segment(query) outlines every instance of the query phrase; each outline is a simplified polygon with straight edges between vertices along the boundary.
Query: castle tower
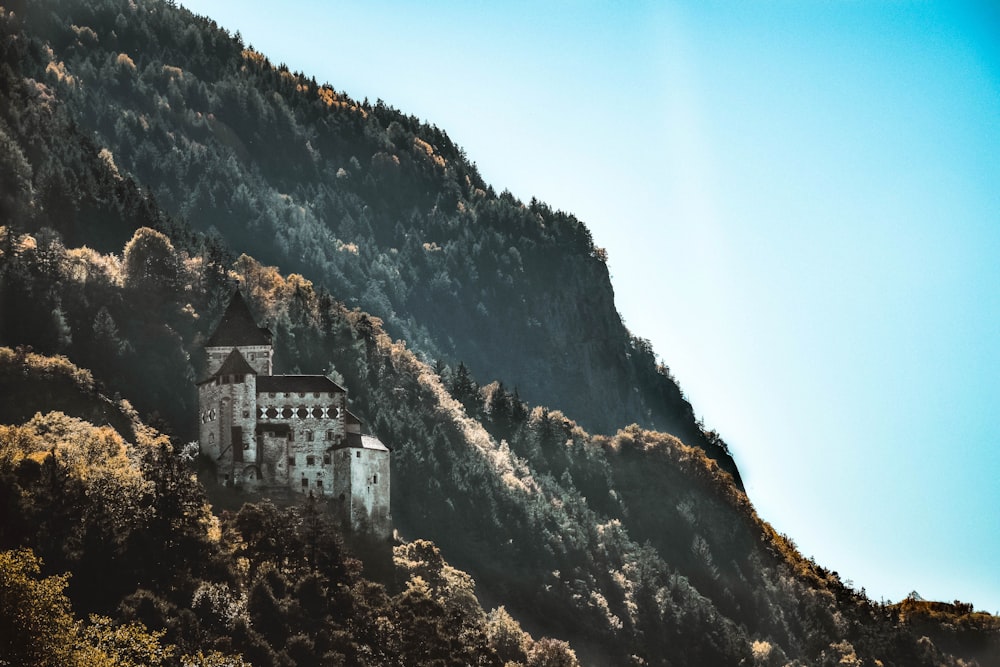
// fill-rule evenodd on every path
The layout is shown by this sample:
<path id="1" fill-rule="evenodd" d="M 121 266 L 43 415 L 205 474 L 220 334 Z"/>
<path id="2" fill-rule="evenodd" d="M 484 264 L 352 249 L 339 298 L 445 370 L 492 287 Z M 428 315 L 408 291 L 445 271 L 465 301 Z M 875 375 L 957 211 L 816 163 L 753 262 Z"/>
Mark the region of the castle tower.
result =
<path id="1" fill-rule="evenodd" d="M 216 463 L 220 482 L 253 486 L 261 478 L 255 437 L 256 415 L 257 371 L 245 359 L 238 348 L 233 347 L 216 372 L 198 384 L 201 411 L 200 440 L 202 451 Z"/>
<path id="2" fill-rule="evenodd" d="M 208 372 L 212 374 L 216 373 L 228 356 L 233 348 L 237 348 L 243 357 L 254 369 L 257 375 L 271 375 L 273 354 L 272 341 L 272 333 L 267 328 L 258 326 L 239 289 L 236 289 L 217 327 L 206 343 L 205 347 L 208 357 Z"/>
<path id="3" fill-rule="evenodd" d="M 392 529 L 390 510 L 390 451 L 377 437 L 361 434 L 361 420 L 348 411 L 345 420 L 346 438 L 332 449 L 334 468 L 333 496 L 339 502 L 341 510 L 352 526 L 363 527 L 372 534 L 389 536 Z"/>

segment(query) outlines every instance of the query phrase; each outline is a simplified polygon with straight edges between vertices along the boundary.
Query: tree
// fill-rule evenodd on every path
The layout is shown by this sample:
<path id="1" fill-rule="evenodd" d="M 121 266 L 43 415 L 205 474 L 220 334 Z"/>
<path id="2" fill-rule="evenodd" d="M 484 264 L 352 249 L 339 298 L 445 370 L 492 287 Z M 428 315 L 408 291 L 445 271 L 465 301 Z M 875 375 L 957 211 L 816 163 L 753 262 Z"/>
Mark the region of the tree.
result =
<path id="1" fill-rule="evenodd" d="M 74 642 L 78 633 L 78 625 L 72 617 L 69 600 L 64 593 L 69 574 L 40 578 L 42 561 L 29 549 L 0 552 L 0 664 L 43 667 L 76 664 Z"/>
<path id="2" fill-rule="evenodd" d="M 174 292 L 179 284 L 180 266 L 177 254 L 169 238 L 160 232 L 147 227 L 139 228 L 123 249 L 123 272 L 125 287 L 150 293 L 154 295 L 165 295 Z"/>
<path id="3" fill-rule="evenodd" d="M 476 384 L 464 363 L 460 362 L 449 387 L 450 392 L 454 398 L 462 403 L 469 409 L 476 398 L 478 393 L 478 388 Z"/>
<path id="4" fill-rule="evenodd" d="M 528 653 L 527 667 L 579 667 L 579 663 L 574 652 L 567 642 L 560 640 L 548 638 L 543 638 L 533 644 Z"/>
<path id="5" fill-rule="evenodd" d="M 487 618 L 486 632 L 490 647 L 495 650 L 499 658 L 505 663 L 512 662 L 525 663 L 527 659 L 527 651 L 531 644 L 531 638 L 520 626 L 516 620 L 506 611 L 505 607 L 501 606 L 490 611 Z"/>

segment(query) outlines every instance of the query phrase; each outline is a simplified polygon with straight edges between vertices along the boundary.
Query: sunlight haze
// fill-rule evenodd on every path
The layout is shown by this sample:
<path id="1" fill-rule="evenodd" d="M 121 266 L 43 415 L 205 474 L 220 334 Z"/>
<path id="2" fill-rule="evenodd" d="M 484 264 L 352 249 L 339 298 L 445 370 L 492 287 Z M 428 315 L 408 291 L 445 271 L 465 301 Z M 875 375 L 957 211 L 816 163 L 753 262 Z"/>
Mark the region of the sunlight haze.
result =
<path id="1" fill-rule="evenodd" d="M 258 0 L 181 0 L 193 12 L 209 16 L 271 59 L 359 99 L 378 100 L 446 130 L 493 187 L 573 213 L 590 227 L 596 245 L 607 249 L 618 308 L 631 332 L 651 341 L 706 424 L 728 441 L 757 512 L 818 562 L 877 599 L 899 600 L 915 589 L 926 599 L 962 600 L 993 613 L 1000 611 L 1000 484 L 1000 11 L 988 3 L 914 2 L 585 3 L 336 3 L 296 0 L 276 5 Z"/>

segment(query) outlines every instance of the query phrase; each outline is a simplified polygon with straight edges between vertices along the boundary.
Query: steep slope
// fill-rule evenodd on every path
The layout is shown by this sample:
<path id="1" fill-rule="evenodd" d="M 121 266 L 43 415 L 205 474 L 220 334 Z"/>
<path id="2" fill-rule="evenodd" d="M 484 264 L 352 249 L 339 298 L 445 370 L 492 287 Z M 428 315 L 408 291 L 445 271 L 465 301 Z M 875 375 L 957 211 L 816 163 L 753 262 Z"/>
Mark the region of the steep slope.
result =
<path id="1" fill-rule="evenodd" d="M 15 188 L 4 189 L 4 225 L 0 232 L 0 343 L 60 353 L 91 368 L 95 384 L 128 397 L 142 415 L 159 414 L 158 422 L 180 434 L 190 430 L 195 416 L 193 383 L 201 349 L 238 277 L 259 320 L 267 319 L 276 333 L 278 369 L 329 373 L 352 388 L 352 407 L 393 449 L 393 513 L 404 537 L 434 539 L 447 559 L 474 575 L 481 597 L 502 603 L 533 632 L 568 639 L 586 664 L 846 664 L 949 665 L 961 658 L 994 665 L 1000 635 L 993 617 L 968 615 L 961 634 L 947 628 L 953 617 L 941 619 L 877 605 L 801 554 L 757 516 L 734 480 L 717 462 L 671 436 L 631 426 L 611 436 L 593 436 L 562 412 L 527 405 L 498 382 L 479 387 L 463 368 L 430 367 L 387 333 L 379 319 L 344 304 L 300 274 L 286 274 L 244 255 L 235 260 L 216 242 L 171 219 L 72 122 L 61 96 L 74 94 L 21 75 L 10 65 L 46 52 L 39 42 L 14 31 L 6 13 L 0 86 L 4 94 L 0 175 Z M 157 494 L 202 559 L 172 548 L 149 574 L 168 600 L 138 592 L 125 600 L 121 619 L 138 618 L 183 637 L 197 623 L 233 624 L 231 641 L 254 652 L 256 664 L 299 664 L 288 648 L 309 646 L 295 631 L 316 642 L 309 615 L 295 611 L 308 602 L 325 615 L 345 612 L 336 591 L 290 588 L 285 572 L 232 582 L 225 573 L 201 572 L 199 578 L 222 586 L 176 585 L 173 568 L 219 565 L 195 530 L 205 513 L 176 460 L 163 458 L 148 471 L 168 471 Z M 260 555 L 284 540 L 288 517 L 251 509 L 230 547 L 252 564 L 282 557 Z M 391 608 L 372 591 L 354 590 L 359 604 L 443 620 L 475 616 L 466 606 L 435 608 L 416 579 Z M 172 533 L 132 530 L 143 549 L 129 563 L 152 563 L 151 544 L 177 545 Z M 378 615 L 363 615 L 356 636 L 380 646 Z M 403 557 L 411 573 L 441 571 L 415 564 L 420 558 L 439 561 L 429 548 Z M 250 594 L 259 615 L 248 625 L 239 605 L 241 591 Z M 92 583 L 117 560 L 87 559 Z M 338 653 L 363 654 L 342 634 L 335 634 Z M 59 554 L 68 544 L 47 528 L 47 548 Z M 102 508 L 124 518 L 139 516 L 117 507 L 114 493 Z M 91 235 L 115 256 L 77 246 Z M 423 626 L 445 645 L 454 638 L 433 623 Z M 78 186 L 46 190 L 47 174 Z M 422 635 L 393 631 L 388 636 L 401 645 Z M 156 227 L 127 232 L 137 215 Z M 434 576 L 463 592 L 462 577 Z M 254 624 L 276 628 L 274 637 L 262 639 Z M 103 522 L 94 520 L 92 537 L 100 547 Z M 381 654 L 358 659 L 363 664 L 384 664 Z M 71 243 L 52 227 L 77 235 Z M 25 497 L 19 492 L 3 495 L 4 501 Z M 120 593 L 130 582 L 115 579 Z"/>
<path id="2" fill-rule="evenodd" d="M 0 649 L 0 662 L 21 667 L 119 665 L 227 667 L 295 665 L 477 664 L 494 666 L 546 656 L 570 667 L 578 663 L 568 644 L 548 638 L 533 640 L 502 608 L 486 613 L 475 598 L 472 578 L 448 564 L 434 545 L 422 539 L 392 549 L 380 544 L 374 555 L 389 562 L 388 587 L 362 576 L 360 564 L 346 552 L 332 519 L 312 497 L 298 506 L 279 509 L 269 503 L 245 504 L 234 514 L 213 515 L 190 468 L 191 448 L 175 451 L 165 438 L 140 421 L 123 401 L 116 408 L 125 421 L 125 432 L 49 409 L 51 393 L 25 391 L 57 381 L 61 403 L 71 406 L 115 403 L 95 391 L 88 372 L 65 359 L 0 349 L 0 392 L 21 393 L 20 404 L 38 412 L 29 420 L 0 428 Z"/>
<path id="3" fill-rule="evenodd" d="M 721 440 L 705 435 L 674 380 L 645 343 L 625 329 L 617 312 L 603 255 L 580 220 L 533 200 L 526 205 L 507 193 L 495 194 L 445 132 L 382 104 L 358 103 L 344 94 L 271 62 L 210 22 L 163 2 L 45 0 L 25 6 L 24 25 L 40 42 L 15 44 L 12 53 L 43 95 L 59 96 L 73 121 L 87 131 L 117 175 L 128 175 L 155 195 L 161 207 L 224 241 L 236 253 L 247 252 L 262 261 L 306 274 L 344 300 L 380 317 L 394 336 L 406 339 L 424 358 L 466 363 L 481 378 L 499 378 L 531 401 L 561 408 L 592 430 L 609 433 L 630 422 L 670 432 L 705 449 L 739 480 L 738 473 Z M 71 246 L 85 241 L 105 251 L 126 240 L 107 231 L 103 239 L 85 232 L 88 215 L 69 213 L 57 226 Z M 43 173 L 37 178 L 44 194 L 62 189 L 62 175 Z"/>

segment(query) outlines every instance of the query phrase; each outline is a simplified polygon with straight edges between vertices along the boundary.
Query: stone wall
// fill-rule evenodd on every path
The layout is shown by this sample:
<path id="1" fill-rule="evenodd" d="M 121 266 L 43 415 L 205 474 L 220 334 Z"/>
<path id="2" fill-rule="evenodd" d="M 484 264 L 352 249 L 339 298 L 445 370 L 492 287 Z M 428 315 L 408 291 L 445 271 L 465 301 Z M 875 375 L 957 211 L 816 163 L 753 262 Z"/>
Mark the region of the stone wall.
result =
<path id="1" fill-rule="evenodd" d="M 215 462 L 220 482 L 233 484 L 254 483 L 257 477 L 257 449 L 255 441 L 256 376 L 248 374 L 244 376 L 222 376 L 200 385 L 199 392 L 201 412 L 199 433 L 202 450 Z"/>
<path id="2" fill-rule="evenodd" d="M 237 348 L 244 358 L 259 375 L 272 375 L 273 347 L 266 345 L 257 346 L 238 346 Z M 206 347 L 206 351 L 208 359 L 208 375 L 214 375 L 234 348 L 230 347 Z"/>
<path id="3" fill-rule="evenodd" d="M 269 426 L 284 425 L 288 428 L 284 450 L 280 452 L 275 438 L 265 439 L 263 469 L 274 471 L 269 483 L 287 484 L 291 490 L 306 493 L 310 491 L 323 496 L 331 491 L 334 482 L 332 448 L 343 442 L 344 436 L 345 395 L 339 392 L 273 392 L 258 394 L 256 415 L 260 430 L 266 433 Z"/>

